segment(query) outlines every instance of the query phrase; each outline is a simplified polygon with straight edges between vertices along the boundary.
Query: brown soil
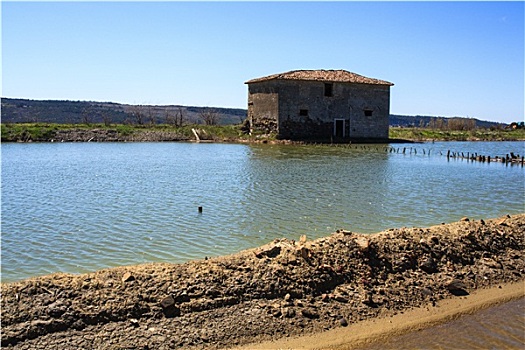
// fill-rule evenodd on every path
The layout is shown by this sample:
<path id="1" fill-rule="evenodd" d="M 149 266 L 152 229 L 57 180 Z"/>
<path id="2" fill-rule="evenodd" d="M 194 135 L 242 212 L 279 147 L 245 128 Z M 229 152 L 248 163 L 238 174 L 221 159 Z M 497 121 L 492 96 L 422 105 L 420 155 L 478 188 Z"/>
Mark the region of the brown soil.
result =
<path id="1" fill-rule="evenodd" d="M 119 133 L 116 129 L 78 129 L 60 130 L 56 131 L 52 137 L 47 136 L 37 140 L 28 140 L 20 139 L 14 141 L 21 142 L 30 142 L 34 141 L 45 142 L 179 142 L 192 142 L 197 141 L 194 136 L 190 137 L 173 131 L 151 130 L 144 130 L 138 131 L 128 134 Z M 281 140 L 262 138 L 249 139 L 237 138 L 219 137 L 204 133 L 197 128 L 199 135 L 199 142 L 217 142 L 240 143 L 286 144 L 305 144 L 301 141 Z"/>
<path id="2" fill-rule="evenodd" d="M 483 221 L 470 221 L 466 218 L 459 222 L 427 228 L 409 228 L 393 229 L 372 235 L 365 235 L 344 231 L 313 241 L 276 240 L 268 245 L 229 256 L 178 264 L 151 264 L 110 269 L 82 275 L 57 274 L 2 285 L 2 325 L 1 346 L 21 349 L 186 349 L 234 347 L 289 337 L 345 330 L 368 321 L 403 313 L 418 306 L 432 311 L 451 299 L 463 300 L 465 296 L 502 283 L 523 282 L 525 278 L 525 213 L 515 216 Z"/>
<path id="3" fill-rule="evenodd" d="M 458 319 L 459 317 L 470 314 L 507 302 L 525 297 L 525 283 L 523 282 L 503 284 L 489 288 L 477 289 L 467 296 L 441 300 L 436 307 L 424 306 L 412 309 L 393 315 L 370 319 L 352 324 L 346 327 L 335 328 L 325 332 L 281 339 L 238 347 L 236 350 L 287 349 L 324 349 L 351 350 L 384 349 L 399 349 L 392 345 L 392 340 L 407 333 L 414 332 Z M 438 349 L 439 345 L 429 343 L 429 348 Z M 525 343 L 525 333 L 521 340 Z M 424 338 L 420 344 L 425 344 Z M 411 349 L 415 349 L 412 345 Z"/>
<path id="4" fill-rule="evenodd" d="M 167 131 L 154 131 L 156 130 L 136 132 L 129 134 L 122 134 L 116 131 L 118 130 L 96 129 L 73 129 L 69 130 L 58 130 L 53 137 L 52 140 L 41 140 L 41 141 L 64 142 L 154 142 L 177 141 L 190 141 L 190 138 L 178 133 Z"/>

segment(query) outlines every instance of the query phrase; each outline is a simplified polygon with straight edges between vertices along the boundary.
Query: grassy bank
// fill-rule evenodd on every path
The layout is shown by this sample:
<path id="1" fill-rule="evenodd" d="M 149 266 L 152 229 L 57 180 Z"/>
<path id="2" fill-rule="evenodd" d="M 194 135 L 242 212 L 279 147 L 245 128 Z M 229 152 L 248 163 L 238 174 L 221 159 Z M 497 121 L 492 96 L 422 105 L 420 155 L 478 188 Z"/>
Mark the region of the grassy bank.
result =
<path id="1" fill-rule="evenodd" d="M 427 128 L 413 128 L 391 127 L 389 131 L 389 137 L 392 139 L 403 139 L 415 141 L 426 141 L 430 140 L 441 141 L 510 141 L 525 140 L 525 129 L 516 129 L 512 130 L 498 129 L 493 130 L 480 128 L 471 130 L 442 130 Z"/>
<path id="2" fill-rule="evenodd" d="M 192 129 L 198 129 L 199 137 L 204 140 L 223 141 L 246 141 L 258 138 L 255 136 L 250 136 L 243 131 L 242 125 L 185 125 L 179 127 L 165 124 L 147 125 L 139 125 L 117 124 L 110 125 L 100 124 L 64 124 L 42 123 L 1 123 L 1 142 L 40 142 L 63 141 L 180 141 L 196 139 Z M 391 127 L 389 134 L 390 139 L 401 139 L 415 141 L 477 141 L 481 140 L 496 141 L 525 140 L 525 129 L 505 130 L 476 129 L 467 131 L 445 131 L 427 128 L 409 128 Z"/>
<path id="3" fill-rule="evenodd" d="M 34 142 L 69 141 L 86 141 L 93 137 L 97 141 L 169 141 L 196 139 L 192 130 L 196 128 L 201 139 L 218 140 L 236 140 L 249 137 L 241 129 L 240 125 L 217 126 L 211 125 L 185 125 L 179 127 L 165 124 L 151 125 L 138 125 L 116 124 L 111 125 L 99 124 L 66 124 L 44 123 L 1 123 L 1 142 Z"/>

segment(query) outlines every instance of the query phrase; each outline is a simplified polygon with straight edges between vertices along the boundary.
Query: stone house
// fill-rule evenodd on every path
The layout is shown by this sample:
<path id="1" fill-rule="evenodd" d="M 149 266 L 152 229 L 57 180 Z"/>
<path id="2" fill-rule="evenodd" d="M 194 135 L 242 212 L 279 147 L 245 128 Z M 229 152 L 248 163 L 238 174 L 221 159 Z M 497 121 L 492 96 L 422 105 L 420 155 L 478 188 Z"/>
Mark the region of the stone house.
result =
<path id="1" fill-rule="evenodd" d="M 275 133 L 281 139 L 328 141 L 341 142 L 353 140 L 388 140 L 389 123 L 390 89 L 394 84 L 387 81 L 370 78 L 343 70 L 297 70 L 254 79 L 247 81 L 248 89 L 248 117 L 251 132 Z"/>

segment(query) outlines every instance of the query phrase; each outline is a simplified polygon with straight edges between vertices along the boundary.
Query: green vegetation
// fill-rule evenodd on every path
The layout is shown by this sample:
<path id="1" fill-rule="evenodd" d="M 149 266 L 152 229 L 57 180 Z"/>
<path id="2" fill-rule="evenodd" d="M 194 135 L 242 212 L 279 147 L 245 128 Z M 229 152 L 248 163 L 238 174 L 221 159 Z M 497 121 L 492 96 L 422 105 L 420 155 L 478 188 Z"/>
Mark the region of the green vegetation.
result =
<path id="1" fill-rule="evenodd" d="M 184 140 L 195 139 L 192 129 L 196 129 L 202 140 L 229 141 L 249 139 L 248 135 L 244 133 L 241 125 L 203 125 L 199 124 L 178 126 L 164 124 L 146 125 L 119 124 L 107 125 L 103 123 L 91 124 L 27 123 L 1 123 L 1 142 L 48 142 L 60 139 L 60 133 L 78 133 L 90 131 L 102 135 L 108 134 L 117 135 L 118 140 L 127 141 L 131 135 L 138 140 L 144 140 L 161 141 L 165 139 L 174 140 Z"/>
<path id="2" fill-rule="evenodd" d="M 12 141 L 21 141 L 28 142 L 26 141 L 48 140 L 53 137 L 60 128 L 71 128 L 71 125 L 59 124 L 36 124 L 24 123 L 20 124 L 8 123 L 2 123 L 1 128 L 1 142 Z"/>
<path id="3" fill-rule="evenodd" d="M 414 128 L 390 127 L 389 136 L 392 139 L 403 139 L 417 141 L 435 140 L 450 141 L 477 141 L 481 140 L 488 141 L 502 141 L 525 140 L 525 129 L 504 129 L 492 128 L 494 129 L 477 128 L 469 130 L 444 130 L 429 128 Z"/>
<path id="4" fill-rule="evenodd" d="M 192 129 L 196 129 L 201 140 L 226 141 L 275 140 L 275 135 L 247 135 L 246 125 L 216 125 L 188 124 L 181 126 L 177 126 L 165 124 L 145 125 L 119 124 L 107 125 L 103 123 L 89 124 L 27 123 L 1 123 L 1 142 L 49 142 L 55 140 L 60 140 L 60 133 L 80 134 L 84 132 L 92 132 L 102 136 L 100 140 L 104 140 L 104 134 L 116 135 L 119 141 L 135 140 L 148 141 L 179 140 L 183 141 L 195 139 Z M 469 141 L 486 140 L 490 141 L 525 140 L 525 128 L 507 129 L 491 128 L 493 129 L 477 128 L 469 130 L 444 130 L 432 128 L 413 128 L 391 127 L 389 135 L 390 139 L 401 139 L 417 141 L 437 140 L 450 141 Z"/>
<path id="5" fill-rule="evenodd" d="M 432 140 L 455 141 L 474 141 L 483 140 L 490 141 L 525 140 L 525 128 L 524 123 L 512 123 L 508 125 L 494 123 L 492 125 L 470 118 L 431 118 L 426 121 L 421 118 L 419 127 L 390 127 L 389 136 L 392 139 L 404 139 L 418 141 Z"/>

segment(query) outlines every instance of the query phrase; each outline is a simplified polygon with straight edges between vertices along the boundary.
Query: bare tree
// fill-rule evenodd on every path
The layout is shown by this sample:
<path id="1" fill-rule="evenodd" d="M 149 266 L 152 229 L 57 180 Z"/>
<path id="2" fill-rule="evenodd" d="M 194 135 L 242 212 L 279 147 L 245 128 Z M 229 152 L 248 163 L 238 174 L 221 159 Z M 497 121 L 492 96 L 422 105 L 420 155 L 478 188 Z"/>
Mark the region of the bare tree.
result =
<path id="1" fill-rule="evenodd" d="M 176 119 L 174 115 L 173 115 L 168 107 L 166 107 L 165 110 L 165 116 L 164 120 L 166 124 L 174 126 L 176 126 Z"/>
<path id="2" fill-rule="evenodd" d="M 141 105 L 131 106 L 131 114 L 136 124 L 140 125 L 144 125 L 144 120 L 145 118 L 142 106 Z"/>
<path id="3" fill-rule="evenodd" d="M 176 124 L 177 126 L 182 127 L 187 121 L 186 110 L 181 108 L 178 108 L 176 114 Z"/>
<path id="4" fill-rule="evenodd" d="M 436 118 L 431 118 L 429 121 L 428 126 L 429 128 L 434 129 L 436 128 Z"/>
<path id="5" fill-rule="evenodd" d="M 87 106 L 89 107 L 85 107 L 82 111 L 82 123 L 85 124 L 89 126 L 92 122 L 92 110 L 91 106 Z"/>
<path id="6" fill-rule="evenodd" d="M 156 123 L 156 118 L 152 107 L 150 106 L 148 106 L 147 109 L 147 120 L 150 125 L 155 125 Z"/>
<path id="7" fill-rule="evenodd" d="M 185 111 L 183 108 L 177 108 L 177 109 L 174 113 L 168 108 L 166 108 L 165 113 L 165 120 L 166 124 L 172 125 L 177 127 L 181 127 L 182 126 L 186 123 L 187 119 Z"/>
<path id="8" fill-rule="evenodd" d="M 447 125 L 449 130 L 454 130 L 463 131 L 474 130 L 476 126 L 476 121 L 472 118 L 452 118 L 450 119 L 449 119 Z"/>
<path id="9" fill-rule="evenodd" d="M 103 122 L 105 126 L 110 126 L 111 124 L 111 114 L 109 110 L 108 109 L 104 109 L 101 114 Z"/>
<path id="10" fill-rule="evenodd" d="M 203 121 L 205 125 L 217 125 L 219 121 L 219 113 L 214 109 L 203 109 L 199 114 L 199 116 Z"/>
<path id="11" fill-rule="evenodd" d="M 445 122 L 444 122 L 443 118 L 439 118 L 435 119 L 435 125 L 434 123 L 435 129 L 444 130 L 445 126 Z"/>

